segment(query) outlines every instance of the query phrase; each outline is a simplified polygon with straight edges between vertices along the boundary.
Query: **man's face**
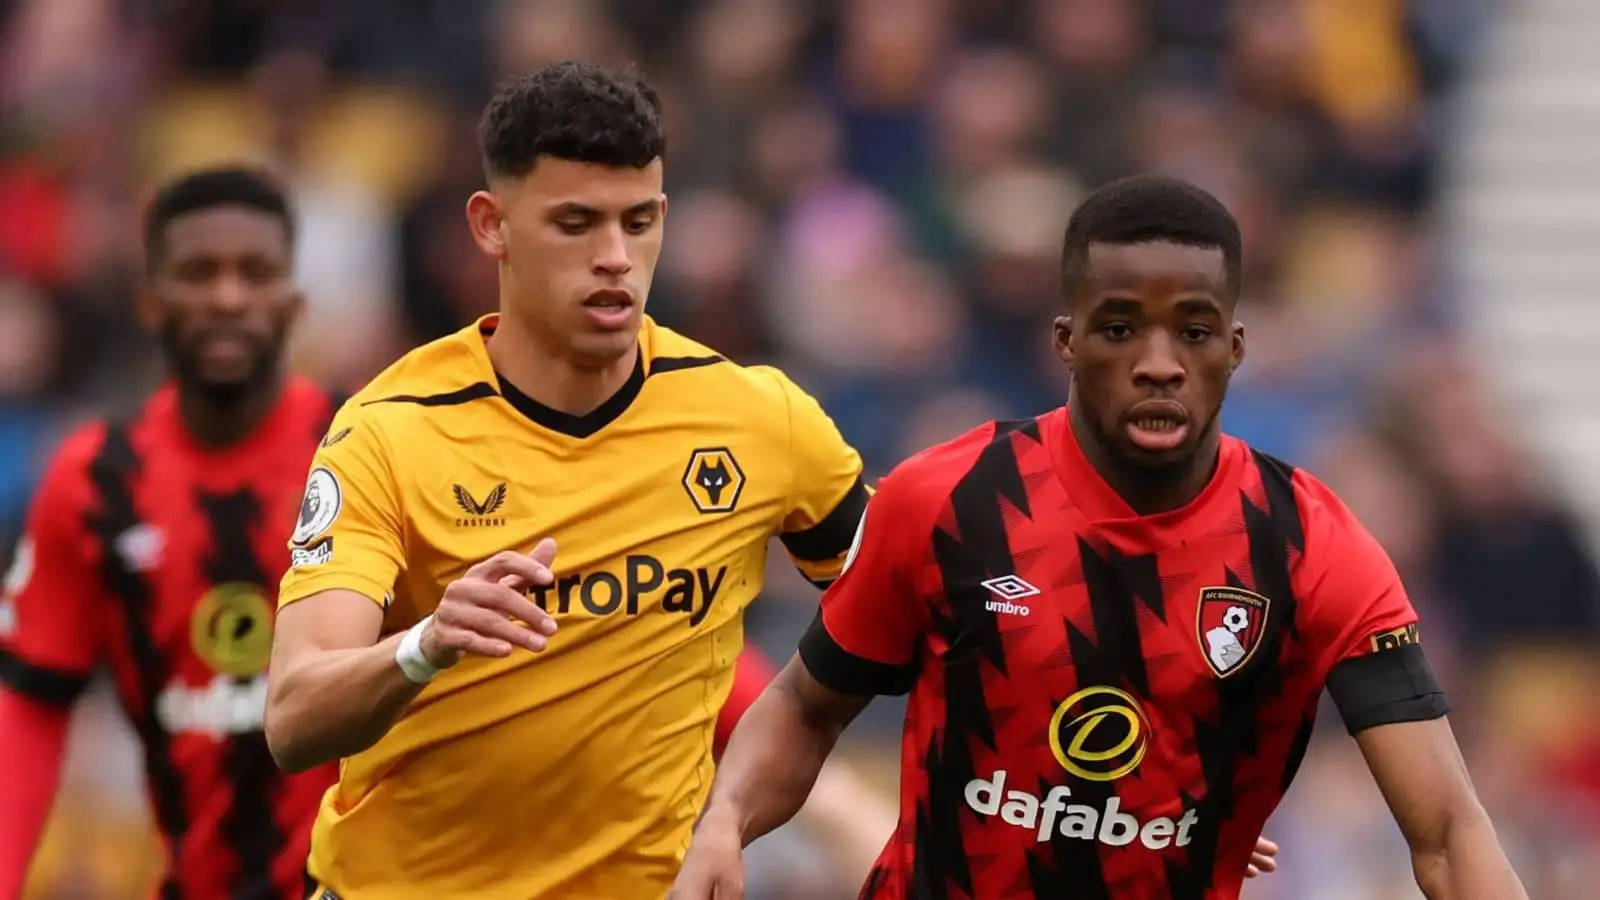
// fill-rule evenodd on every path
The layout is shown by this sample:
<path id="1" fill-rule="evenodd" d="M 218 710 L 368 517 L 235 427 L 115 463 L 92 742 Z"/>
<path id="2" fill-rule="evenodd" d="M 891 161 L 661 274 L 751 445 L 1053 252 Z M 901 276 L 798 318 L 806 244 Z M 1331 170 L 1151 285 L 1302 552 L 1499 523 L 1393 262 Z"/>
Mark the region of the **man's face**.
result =
<path id="1" fill-rule="evenodd" d="M 604 166 L 542 156 L 528 176 L 496 184 L 492 194 L 501 214 L 502 260 L 512 302 L 520 303 L 525 319 L 578 361 L 603 365 L 624 355 L 634 346 L 661 248 L 666 207 L 660 158 L 640 169 Z"/>
<path id="2" fill-rule="evenodd" d="M 141 312 L 147 325 L 159 335 L 173 371 L 181 384 L 220 398 L 234 399 L 273 379 L 280 365 L 289 330 L 301 307 L 302 299 L 291 281 L 291 246 L 282 221 L 270 214 L 242 206 L 221 206 L 181 215 L 166 226 L 161 254 L 150 274 L 141 299 Z"/>
<path id="3" fill-rule="evenodd" d="M 1152 469 L 1178 468 L 1192 461 L 1203 440 L 1215 433 L 1231 373 L 1244 358 L 1243 326 L 1231 321 L 1234 305 L 1224 257 L 1220 249 L 1155 242 L 1129 245 L 1091 244 L 1076 296 L 1068 298 L 1073 314 L 1056 320 L 1057 351 L 1074 372 L 1074 402 L 1103 447 L 1119 459 Z"/>

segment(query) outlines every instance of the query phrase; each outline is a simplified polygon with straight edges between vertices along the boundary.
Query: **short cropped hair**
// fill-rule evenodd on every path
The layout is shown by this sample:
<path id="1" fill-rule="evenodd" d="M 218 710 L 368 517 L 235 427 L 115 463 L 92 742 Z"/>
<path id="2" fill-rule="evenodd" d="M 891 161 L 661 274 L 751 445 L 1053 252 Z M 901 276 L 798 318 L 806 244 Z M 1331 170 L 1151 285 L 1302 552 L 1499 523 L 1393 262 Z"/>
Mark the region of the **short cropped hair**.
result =
<path id="1" fill-rule="evenodd" d="M 1161 242 L 1221 250 L 1225 261 L 1229 289 L 1236 298 L 1242 287 L 1242 240 L 1239 225 L 1227 208 L 1212 194 L 1186 181 L 1162 175 L 1145 174 L 1128 177 L 1107 184 L 1087 196 L 1072 215 L 1065 232 L 1062 260 L 1063 286 L 1070 297 L 1084 275 L 1090 244 L 1124 245 Z"/>
<path id="2" fill-rule="evenodd" d="M 488 103 L 479 122 L 478 135 L 487 177 L 526 177 L 541 156 L 619 168 L 642 168 L 666 153 L 659 95 L 634 73 L 571 61 L 552 64 L 504 83 Z"/>
<path id="3" fill-rule="evenodd" d="M 163 259 L 166 247 L 166 231 L 174 220 L 196 212 L 227 206 L 245 207 L 276 218 L 282 225 L 287 246 L 292 250 L 295 236 L 295 223 L 287 193 L 278 180 L 264 170 L 247 167 L 219 167 L 193 171 L 182 175 L 161 186 L 147 207 L 144 222 L 145 263 L 148 271 L 154 271 Z"/>

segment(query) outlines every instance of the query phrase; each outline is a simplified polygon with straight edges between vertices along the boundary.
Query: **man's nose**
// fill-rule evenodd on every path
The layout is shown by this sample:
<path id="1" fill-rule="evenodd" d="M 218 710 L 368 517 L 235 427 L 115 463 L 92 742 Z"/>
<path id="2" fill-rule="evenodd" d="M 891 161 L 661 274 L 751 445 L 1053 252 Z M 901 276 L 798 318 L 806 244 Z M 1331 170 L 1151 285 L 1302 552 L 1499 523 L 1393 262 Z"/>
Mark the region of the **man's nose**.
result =
<path id="1" fill-rule="evenodd" d="M 217 275 L 206 294 L 207 304 L 213 311 L 233 315 L 239 314 L 247 309 L 249 302 L 249 289 L 244 279 L 238 273 L 225 271 Z"/>
<path id="2" fill-rule="evenodd" d="M 1163 332 L 1154 332 L 1144 340 L 1133 372 L 1135 381 L 1165 387 L 1174 387 L 1182 384 L 1186 377 L 1186 370 L 1173 338 Z"/>
<path id="3" fill-rule="evenodd" d="M 621 227 L 608 227 L 600 230 L 593 265 L 595 273 L 613 276 L 623 275 L 631 270 L 632 264 L 625 235 Z"/>

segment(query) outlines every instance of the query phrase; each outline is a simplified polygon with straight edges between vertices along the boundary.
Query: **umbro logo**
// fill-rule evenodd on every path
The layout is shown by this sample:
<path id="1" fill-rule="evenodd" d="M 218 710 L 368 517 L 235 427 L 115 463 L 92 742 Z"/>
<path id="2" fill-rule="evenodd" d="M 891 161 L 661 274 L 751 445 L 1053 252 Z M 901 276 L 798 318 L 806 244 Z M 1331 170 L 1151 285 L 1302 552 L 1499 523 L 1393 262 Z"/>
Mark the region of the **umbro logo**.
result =
<path id="1" fill-rule="evenodd" d="M 507 483 L 501 482 L 491 489 L 482 501 L 477 500 L 466 488 L 459 484 L 453 484 L 454 500 L 465 516 L 456 518 L 455 523 L 457 527 L 495 527 L 505 525 L 505 518 L 495 515 L 504 505 L 507 495 Z"/>
<path id="2" fill-rule="evenodd" d="M 980 585 L 999 599 L 986 601 L 985 609 L 991 612 L 1025 617 L 1031 614 L 1030 606 L 1016 602 L 1027 597 L 1039 595 L 1041 591 L 1029 582 L 1015 575 L 1005 575 L 980 582 Z"/>
<path id="3" fill-rule="evenodd" d="M 1039 589 L 1025 580 L 1015 575 L 1008 575 L 981 581 L 981 586 L 1003 600 L 1013 601 L 1026 597 L 1037 595 L 1041 593 Z"/>

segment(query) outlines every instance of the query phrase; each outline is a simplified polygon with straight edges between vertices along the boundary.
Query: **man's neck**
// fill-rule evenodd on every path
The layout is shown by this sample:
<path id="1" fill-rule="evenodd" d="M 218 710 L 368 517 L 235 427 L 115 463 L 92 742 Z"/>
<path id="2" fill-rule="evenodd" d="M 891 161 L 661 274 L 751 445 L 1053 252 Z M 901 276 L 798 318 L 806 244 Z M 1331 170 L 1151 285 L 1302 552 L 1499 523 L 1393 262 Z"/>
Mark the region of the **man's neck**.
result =
<path id="1" fill-rule="evenodd" d="M 1154 515 L 1182 508 L 1199 496 L 1210 482 L 1220 461 L 1220 435 L 1214 432 L 1204 437 L 1191 460 L 1161 470 L 1142 467 L 1121 460 L 1101 442 L 1081 412 L 1078 403 L 1069 406 L 1069 425 L 1085 457 L 1104 481 L 1140 516 Z"/>
<path id="2" fill-rule="evenodd" d="M 599 365 L 584 365 L 563 356 L 531 330 L 502 315 L 494 332 L 487 341 L 488 353 L 496 372 L 518 390 L 538 403 L 567 414 L 581 416 L 592 412 L 621 389 L 635 370 L 640 349 L 637 343 L 621 357 Z"/>
<path id="3" fill-rule="evenodd" d="M 237 398 L 221 399 L 181 384 L 178 388 L 178 413 L 184 429 L 199 444 L 214 448 L 228 446 L 245 438 L 273 411 L 282 395 L 285 383 L 285 378 L 275 377 L 271 382 L 252 389 Z"/>

